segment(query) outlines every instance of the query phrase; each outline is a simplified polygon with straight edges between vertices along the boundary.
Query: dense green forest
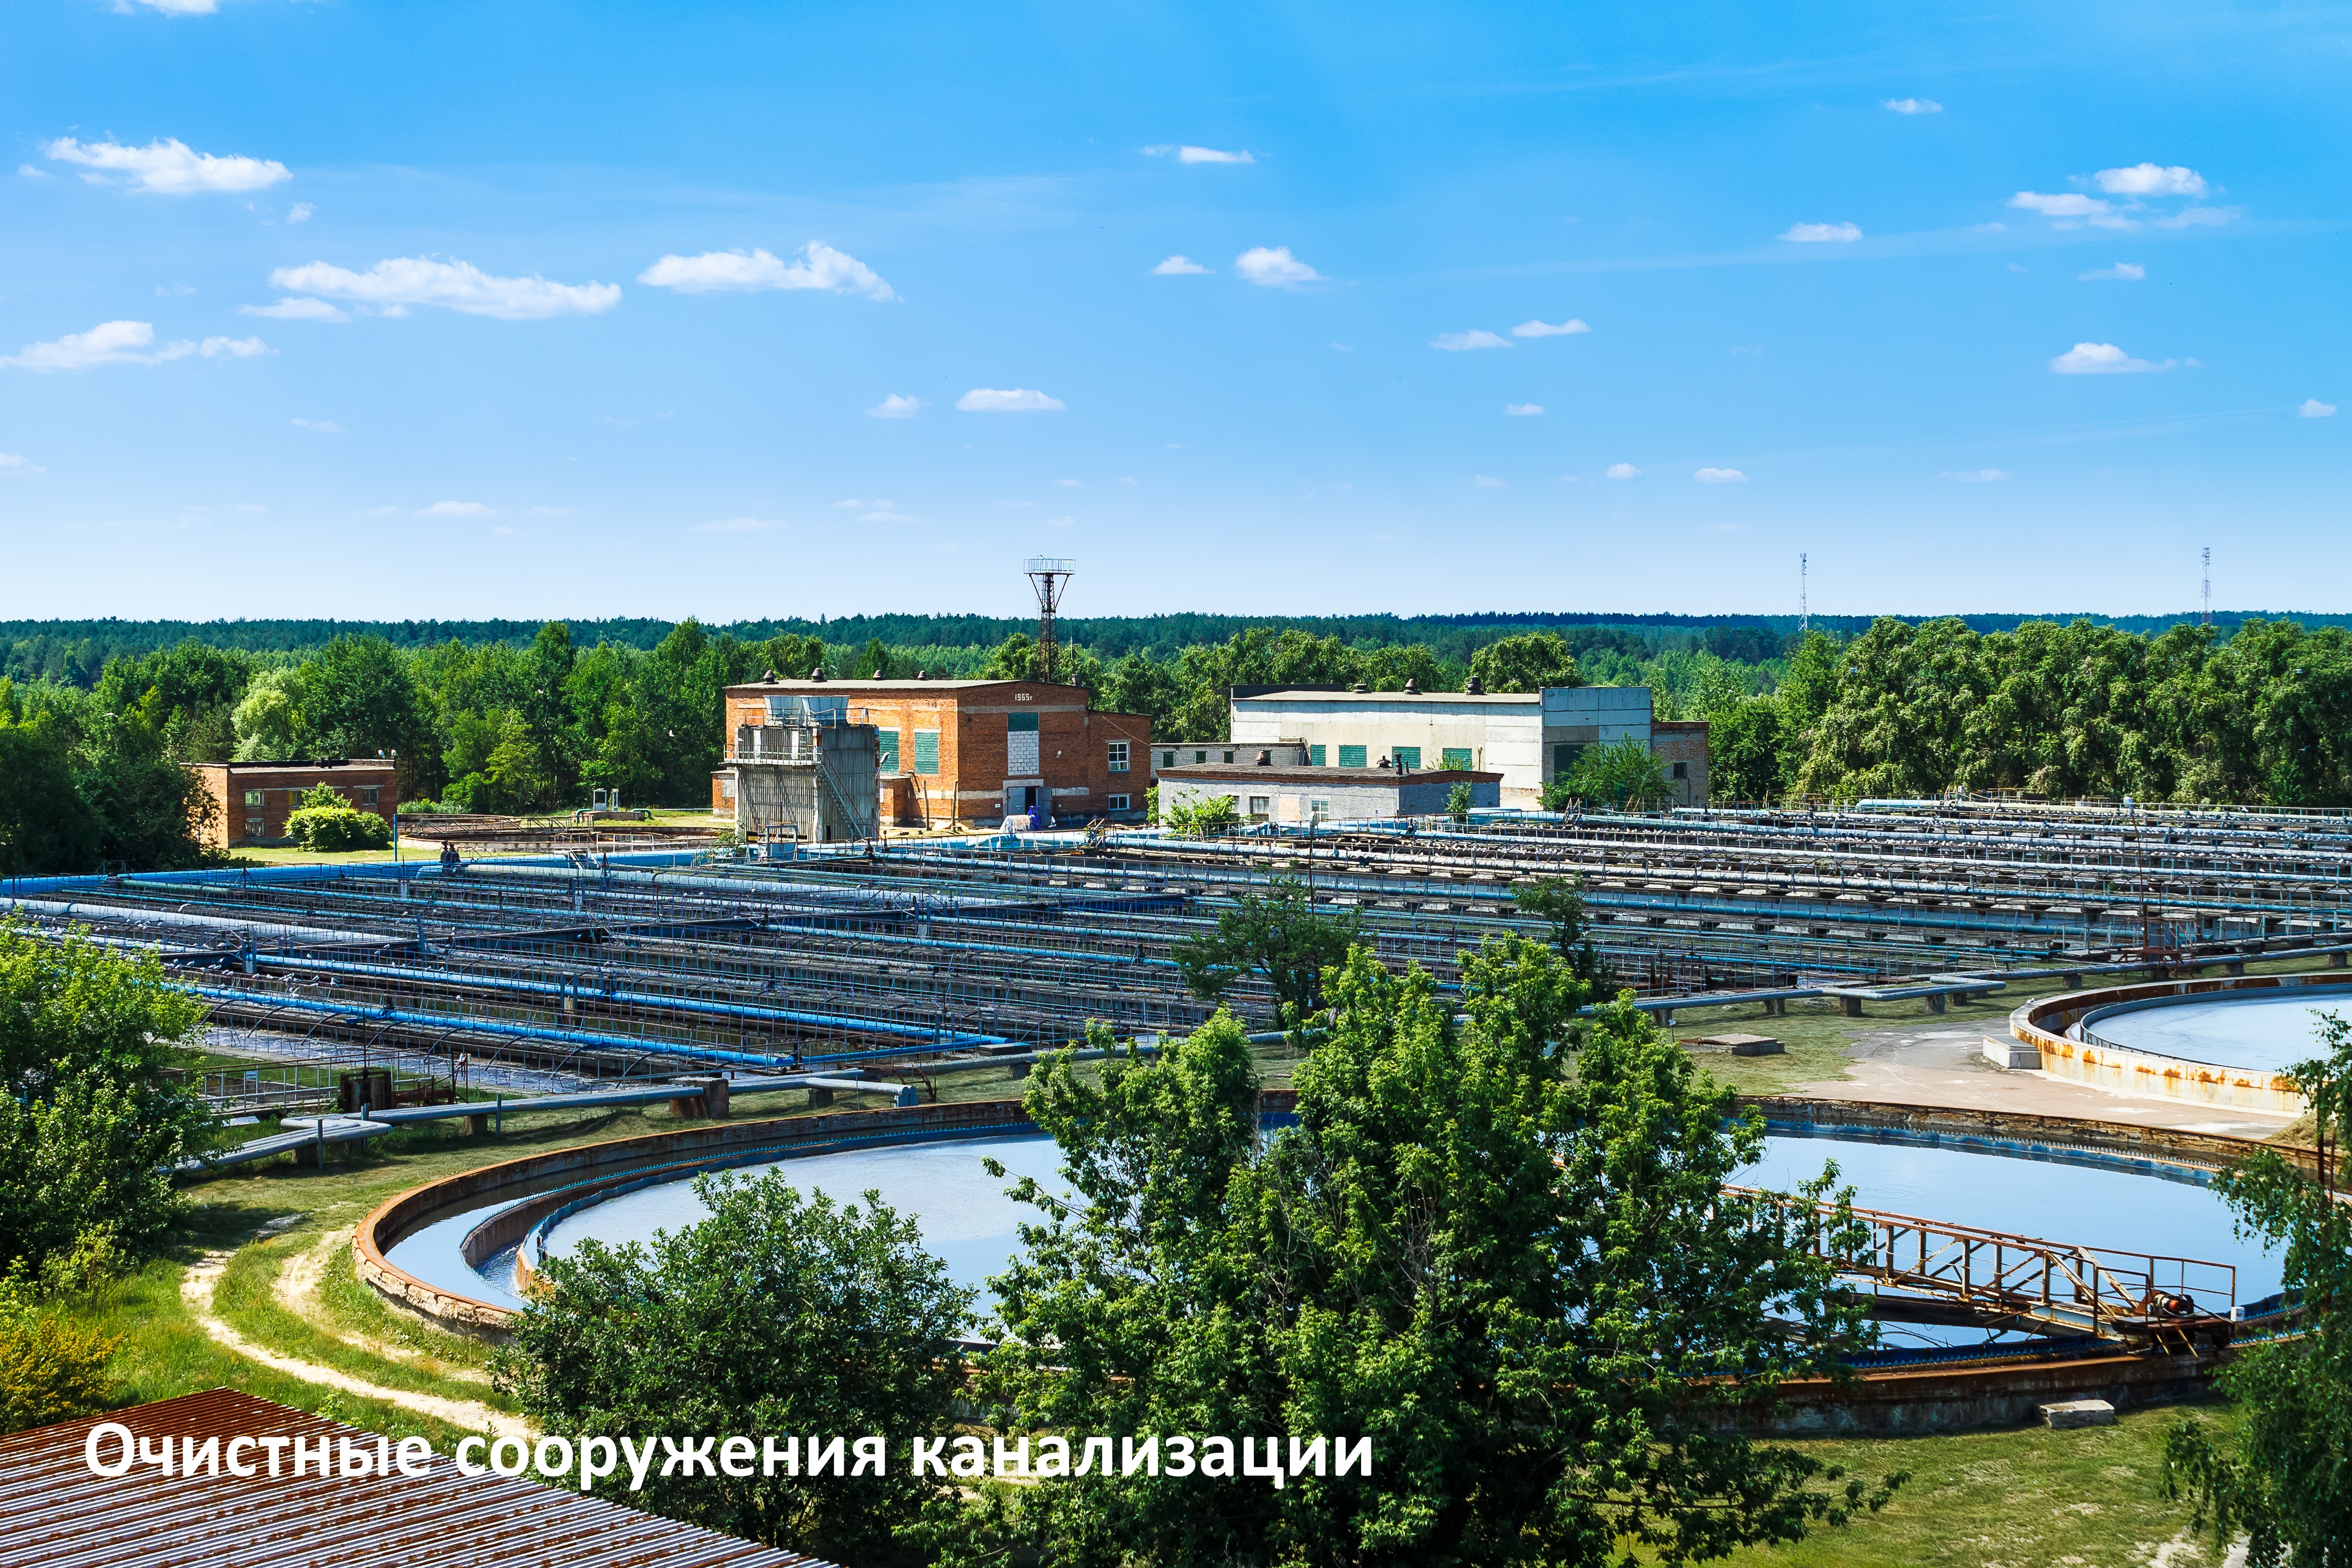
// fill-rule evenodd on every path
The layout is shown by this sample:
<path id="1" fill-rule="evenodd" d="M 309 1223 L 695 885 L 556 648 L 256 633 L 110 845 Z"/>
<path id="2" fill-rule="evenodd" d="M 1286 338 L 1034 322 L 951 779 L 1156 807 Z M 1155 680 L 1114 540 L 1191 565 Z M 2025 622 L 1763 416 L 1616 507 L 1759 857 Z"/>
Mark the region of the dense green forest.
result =
<path id="1" fill-rule="evenodd" d="M 1660 716 L 1708 719 L 1717 799 L 1851 798 L 2014 789 L 2053 797 L 2352 806 L 2352 638 L 2342 626 L 2261 620 L 2146 631 L 2089 622 L 2017 621 L 1988 630 L 1956 618 L 1917 624 L 1890 618 L 1840 630 L 1663 617 L 1525 629 L 1525 617 L 1265 624 L 1210 616 L 1065 624 L 1061 676 L 1088 687 L 1098 708 L 1150 714 L 1165 738 L 1222 738 L 1233 685 L 1364 683 L 1374 690 L 1454 690 L 1475 675 L 1491 691 L 1578 684 L 1649 685 Z M 11 644 L 28 662 L 0 678 L 0 873 L 195 864 L 184 761 L 396 754 L 407 807 L 525 812 L 576 804 L 599 785 L 636 802 L 700 803 L 719 757 L 722 689 L 764 674 L 1032 676 L 1035 643 L 1021 623 L 908 617 L 836 622 L 753 637 L 690 622 L 608 623 L 596 642 L 557 622 L 515 638 L 498 622 L 433 640 L 346 630 L 310 643 L 328 622 L 221 622 L 155 646 L 152 622 L 57 623 Z M 121 645 L 92 673 L 39 663 L 38 649 L 102 645 Z M 1234 627 L 1164 651 L 1153 639 L 1174 627 Z M 891 623 L 924 640 L 843 636 Z M 1085 634 L 1094 625 L 1124 628 L 1129 641 Z M 1400 627 L 1425 627 L 1430 641 L 1399 640 Z"/>

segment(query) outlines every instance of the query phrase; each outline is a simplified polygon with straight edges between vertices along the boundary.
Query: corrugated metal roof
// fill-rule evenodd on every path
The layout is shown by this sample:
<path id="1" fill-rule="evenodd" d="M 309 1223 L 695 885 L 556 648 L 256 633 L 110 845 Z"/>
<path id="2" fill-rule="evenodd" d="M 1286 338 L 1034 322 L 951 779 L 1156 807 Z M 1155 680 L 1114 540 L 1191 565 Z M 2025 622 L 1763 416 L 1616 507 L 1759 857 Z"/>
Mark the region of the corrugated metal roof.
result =
<path id="1" fill-rule="evenodd" d="M 492 1474 L 467 1478 L 437 1455 L 427 1477 L 268 1478 L 258 1452 L 247 1457 L 265 1472 L 251 1479 L 209 1474 L 163 1476 L 152 1466 L 137 1465 L 118 1479 L 94 1475 L 83 1449 L 90 1430 L 111 1419 L 147 1439 L 243 1436 L 372 1437 L 359 1429 L 223 1388 L 0 1437 L 0 1565 L 47 1568 L 834 1568 L 819 1561 L 633 1510 L 604 1499 Z"/>

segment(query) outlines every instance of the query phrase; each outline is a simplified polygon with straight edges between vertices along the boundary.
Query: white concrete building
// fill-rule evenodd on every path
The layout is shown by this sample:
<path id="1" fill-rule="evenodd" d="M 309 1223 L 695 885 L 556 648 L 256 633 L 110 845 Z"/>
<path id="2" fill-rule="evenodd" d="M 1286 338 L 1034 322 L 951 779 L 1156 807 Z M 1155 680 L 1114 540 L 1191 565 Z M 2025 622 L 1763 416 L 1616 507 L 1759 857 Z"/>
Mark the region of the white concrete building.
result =
<path id="1" fill-rule="evenodd" d="M 1500 775 L 1500 803 L 1534 806 L 1544 785 L 1571 771 L 1582 749 L 1630 738 L 1653 746 L 1652 696 L 1648 687 L 1580 686 L 1514 694 L 1380 692 L 1314 688 L 1236 688 L 1231 700 L 1231 744 L 1254 757 L 1255 748 L 1293 741 L 1302 746 L 1310 767 L 1375 768 L 1384 757 L 1409 768 L 1490 770 Z"/>

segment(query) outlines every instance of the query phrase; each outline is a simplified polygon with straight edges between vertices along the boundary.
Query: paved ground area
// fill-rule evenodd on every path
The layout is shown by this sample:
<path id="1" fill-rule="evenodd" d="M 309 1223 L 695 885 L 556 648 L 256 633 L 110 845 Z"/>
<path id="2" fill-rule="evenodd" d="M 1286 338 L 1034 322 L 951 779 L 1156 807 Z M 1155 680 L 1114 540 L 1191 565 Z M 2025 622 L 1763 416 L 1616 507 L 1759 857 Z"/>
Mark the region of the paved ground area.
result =
<path id="1" fill-rule="evenodd" d="M 1859 1037 L 1849 1049 L 1850 1064 L 1845 1078 L 1797 1084 L 1790 1092 L 1822 1098 L 2010 1112 L 2115 1121 L 2255 1138 L 2270 1136 L 2294 1118 L 2238 1108 L 2214 1106 L 2105 1091 L 2041 1072 L 1996 1069 L 1981 1055 L 1986 1028 L 1937 1021 L 1874 1031 Z"/>

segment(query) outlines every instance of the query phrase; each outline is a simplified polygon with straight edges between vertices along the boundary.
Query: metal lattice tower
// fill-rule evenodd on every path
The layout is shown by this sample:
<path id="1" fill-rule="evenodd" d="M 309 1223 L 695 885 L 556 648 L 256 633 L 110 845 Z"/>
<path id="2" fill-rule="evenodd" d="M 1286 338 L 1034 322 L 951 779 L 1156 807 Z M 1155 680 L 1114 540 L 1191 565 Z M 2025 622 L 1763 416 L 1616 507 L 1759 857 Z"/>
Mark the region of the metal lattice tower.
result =
<path id="1" fill-rule="evenodd" d="M 1055 622 L 1067 579 L 1075 573 L 1074 559 L 1040 557 L 1030 558 L 1024 567 L 1034 591 L 1039 609 L 1038 660 L 1039 678 L 1049 683 L 1056 678 Z"/>
<path id="2" fill-rule="evenodd" d="M 2204 547 L 2201 551 L 2202 568 L 2200 624 L 2210 625 L 2210 547 Z"/>
<path id="3" fill-rule="evenodd" d="M 1809 632 L 1808 575 L 1808 556 L 1801 552 L 1800 636 Z"/>

